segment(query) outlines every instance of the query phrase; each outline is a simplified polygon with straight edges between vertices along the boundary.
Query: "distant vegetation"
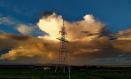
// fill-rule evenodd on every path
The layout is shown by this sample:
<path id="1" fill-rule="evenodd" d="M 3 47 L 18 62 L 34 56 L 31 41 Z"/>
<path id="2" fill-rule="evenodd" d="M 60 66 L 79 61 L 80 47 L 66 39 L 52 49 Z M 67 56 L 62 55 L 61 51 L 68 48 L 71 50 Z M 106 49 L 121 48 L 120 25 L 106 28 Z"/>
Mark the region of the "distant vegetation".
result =
<path id="1" fill-rule="evenodd" d="M 55 72 L 54 69 L 56 67 L 53 67 L 49 66 L 51 67 L 37 66 L 0 66 L 0 79 L 16 79 L 14 78 L 21 79 L 68 79 L 68 75 L 67 71 L 66 73 L 60 72 Z M 78 67 L 72 66 L 71 79 L 131 79 L 131 68 L 129 67 L 118 67 L 120 68 L 115 67 L 111 68 L 113 67 L 103 67 L 89 66 L 91 67 L 84 66 Z"/>

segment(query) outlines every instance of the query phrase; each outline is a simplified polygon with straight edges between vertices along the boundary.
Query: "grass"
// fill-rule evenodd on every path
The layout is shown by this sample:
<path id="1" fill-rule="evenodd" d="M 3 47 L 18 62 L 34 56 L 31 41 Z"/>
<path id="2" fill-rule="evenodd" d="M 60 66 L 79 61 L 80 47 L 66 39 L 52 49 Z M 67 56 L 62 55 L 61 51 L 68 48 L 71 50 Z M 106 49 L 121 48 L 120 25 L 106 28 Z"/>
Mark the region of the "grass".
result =
<path id="1" fill-rule="evenodd" d="M 0 69 L 0 79 L 2 78 L 15 79 L 13 78 L 26 79 L 68 79 L 68 73 L 57 72 L 57 73 L 53 71 L 36 70 L 29 69 Z M 71 79 L 131 79 L 131 70 L 108 70 L 104 69 L 106 70 L 96 69 L 87 69 L 83 70 L 73 70 L 71 73 Z"/>

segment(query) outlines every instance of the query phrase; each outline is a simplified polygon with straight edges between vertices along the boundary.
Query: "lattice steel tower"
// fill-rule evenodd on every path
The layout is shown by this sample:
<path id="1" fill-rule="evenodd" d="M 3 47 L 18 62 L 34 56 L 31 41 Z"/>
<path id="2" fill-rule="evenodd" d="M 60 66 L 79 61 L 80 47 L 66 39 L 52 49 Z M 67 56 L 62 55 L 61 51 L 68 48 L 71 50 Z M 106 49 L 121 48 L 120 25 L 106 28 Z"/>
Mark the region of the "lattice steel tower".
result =
<path id="1" fill-rule="evenodd" d="M 69 58 L 69 52 L 67 50 L 67 46 L 68 40 L 67 42 L 66 35 L 67 35 L 66 30 L 64 24 L 64 19 L 63 22 L 63 26 L 61 27 L 60 34 L 61 35 L 60 38 L 57 39 L 60 40 L 60 45 L 58 57 L 58 65 L 56 67 L 55 72 L 58 71 L 63 71 L 65 73 L 67 70 L 69 74 L 68 75 L 68 79 L 71 79 L 70 72 L 71 74 L 71 69 L 69 61 L 70 59 L 69 60 L 70 56 Z"/>
<path id="2" fill-rule="evenodd" d="M 69 67 L 67 66 L 68 64 L 68 59 L 69 55 L 68 57 L 67 45 L 68 41 L 66 39 L 66 33 L 67 35 L 66 30 L 64 26 L 64 19 L 63 21 L 63 26 L 62 26 L 60 31 L 59 31 L 61 36 L 59 36 L 61 37 L 57 39 L 60 40 L 60 45 L 58 57 L 58 65 L 56 70 L 62 70 L 62 68 L 65 73 L 66 67 Z"/>

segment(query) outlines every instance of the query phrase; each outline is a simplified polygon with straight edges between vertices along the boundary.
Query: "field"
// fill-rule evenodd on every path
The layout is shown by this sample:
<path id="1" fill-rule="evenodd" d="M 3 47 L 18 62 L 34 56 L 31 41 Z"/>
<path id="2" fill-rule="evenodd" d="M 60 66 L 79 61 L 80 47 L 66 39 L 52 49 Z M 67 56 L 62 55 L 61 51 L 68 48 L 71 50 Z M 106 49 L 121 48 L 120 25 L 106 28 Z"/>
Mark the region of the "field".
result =
<path id="1" fill-rule="evenodd" d="M 66 72 L 67 73 L 59 72 L 55 72 L 54 69 L 47 70 L 43 69 L 43 67 L 42 66 L 38 66 L 36 67 L 32 66 L 26 67 L 27 66 L 19 67 L 15 67 L 17 68 L 13 67 L 14 68 L 9 67 L 3 67 L 5 66 L 1 67 L 0 68 L 0 79 L 68 79 L 68 73 Z M 89 68 L 85 67 L 72 67 L 71 75 L 71 79 L 131 79 L 131 68 L 104 68 L 88 67 Z"/>

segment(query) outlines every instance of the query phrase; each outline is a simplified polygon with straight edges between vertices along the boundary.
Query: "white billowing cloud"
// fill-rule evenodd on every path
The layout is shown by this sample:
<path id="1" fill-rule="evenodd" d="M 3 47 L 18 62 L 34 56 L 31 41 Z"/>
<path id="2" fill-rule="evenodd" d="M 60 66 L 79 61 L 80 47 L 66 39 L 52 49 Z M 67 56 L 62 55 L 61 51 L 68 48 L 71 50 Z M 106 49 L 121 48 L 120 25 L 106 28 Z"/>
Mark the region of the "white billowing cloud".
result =
<path id="1" fill-rule="evenodd" d="M 87 37 L 84 33 L 83 35 L 81 31 L 86 31 L 90 33 L 101 33 L 102 30 L 103 32 L 104 24 L 96 20 L 95 19 L 93 15 L 88 14 L 84 16 L 83 19 L 84 20 L 73 22 L 71 22 L 64 20 L 64 25 L 66 29 L 67 33 L 67 39 L 70 40 L 85 39 L 93 39 L 97 36 L 99 35 L 93 35 L 89 37 L 89 36 Z M 61 16 L 54 13 L 52 15 L 44 16 L 41 18 L 37 24 L 41 30 L 49 34 L 47 35 L 49 36 L 43 36 L 46 38 L 56 40 L 57 37 L 59 37 L 59 30 L 60 32 L 62 25 L 63 27 L 63 18 Z"/>
<path id="2" fill-rule="evenodd" d="M 94 16 L 89 14 L 84 16 L 84 20 L 90 23 L 96 22 L 95 21 Z"/>
<path id="3" fill-rule="evenodd" d="M 60 36 L 59 35 L 60 28 L 62 25 L 62 23 L 63 21 L 61 16 L 57 16 L 54 12 L 52 15 L 45 17 L 47 16 L 43 16 L 42 19 L 41 18 L 37 24 L 40 29 L 45 32 L 49 34 L 48 36 L 45 36 L 45 38 L 53 40 L 57 40 L 55 39 Z"/>

